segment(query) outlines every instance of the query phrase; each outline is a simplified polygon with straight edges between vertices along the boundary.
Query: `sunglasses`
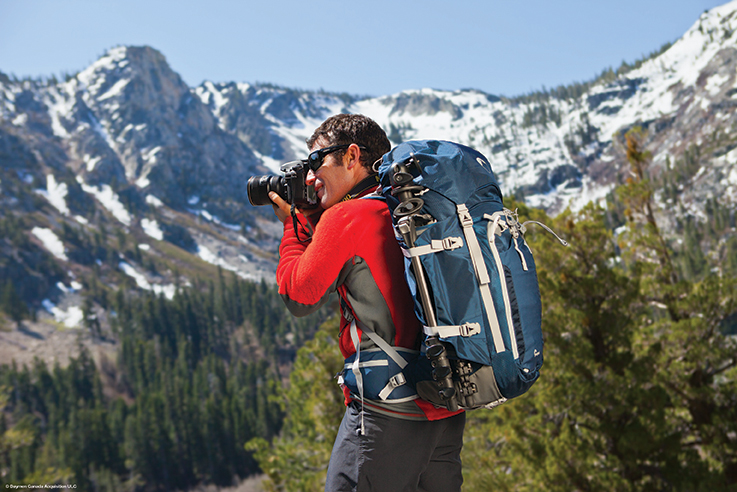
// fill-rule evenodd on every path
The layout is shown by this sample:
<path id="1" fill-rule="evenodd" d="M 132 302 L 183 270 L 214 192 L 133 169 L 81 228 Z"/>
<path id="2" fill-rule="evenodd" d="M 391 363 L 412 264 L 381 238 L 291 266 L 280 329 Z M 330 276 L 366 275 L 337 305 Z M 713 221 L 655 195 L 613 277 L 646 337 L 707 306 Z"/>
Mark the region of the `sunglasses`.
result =
<path id="1" fill-rule="evenodd" d="M 345 144 L 343 145 L 337 145 L 328 147 L 311 152 L 305 161 L 308 168 L 314 172 L 322 166 L 324 158 L 331 153 L 341 150 L 347 149 L 351 144 Z M 365 151 L 366 149 L 363 145 L 358 145 L 359 149 Z"/>

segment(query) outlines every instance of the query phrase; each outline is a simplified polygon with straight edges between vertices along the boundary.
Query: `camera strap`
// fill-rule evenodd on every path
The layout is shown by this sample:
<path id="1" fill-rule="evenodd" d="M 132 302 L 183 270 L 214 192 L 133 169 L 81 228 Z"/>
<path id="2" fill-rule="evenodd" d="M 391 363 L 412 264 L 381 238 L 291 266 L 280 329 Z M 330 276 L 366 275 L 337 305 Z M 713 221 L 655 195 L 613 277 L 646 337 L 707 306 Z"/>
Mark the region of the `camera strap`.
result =
<path id="1" fill-rule="evenodd" d="M 307 226 L 303 225 L 303 229 L 306 230 L 307 236 L 304 240 L 300 239 L 299 232 L 299 225 L 302 225 L 300 221 L 298 220 L 296 212 L 296 205 L 292 202 L 290 211 L 291 213 L 295 235 L 295 236 L 300 243 L 306 243 L 311 240 L 312 236 L 314 232 L 310 223 L 308 219 L 306 225 Z"/>
<path id="2" fill-rule="evenodd" d="M 354 187 L 341 201 L 342 202 L 348 201 L 358 197 L 367 191 L 376 187 L 380 182 L 380 178 L 378 174 L 372 174 L 365 178 Z"/>

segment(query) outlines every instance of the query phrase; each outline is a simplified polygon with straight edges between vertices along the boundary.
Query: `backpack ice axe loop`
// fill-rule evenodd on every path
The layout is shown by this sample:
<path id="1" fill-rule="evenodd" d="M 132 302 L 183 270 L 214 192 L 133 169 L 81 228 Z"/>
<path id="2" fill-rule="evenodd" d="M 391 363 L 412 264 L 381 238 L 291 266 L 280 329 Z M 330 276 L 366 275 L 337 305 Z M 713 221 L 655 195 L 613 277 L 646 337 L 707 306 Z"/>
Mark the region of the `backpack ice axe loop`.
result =
<path id="1" fill-rule="evenodd" d="M 415 242 L 417 237 L 416 220 L 418 213 L 424 205 L 424 200 L 415 194 L 424 188 L 411 184 L 414 179 L 407 166 L 420 164 L 412 154 L 406 163 L 396 163 L 392 165 L 390 178 L 392 186 L 392 194 L 397 197 L 400 202 L 394 211 L 394 215 L 397 220 L 397 229 L 409 250 L 415 247 Z M 455 395 L 456 391 L 453 381 L 451 363 L 447 356 L 446 347 L 436 334 L 426 338 L 426 355 L 430 360 L 433 367 L 433 377 L 438 383 L 439 388 L 438 393 L 449 411 L 453 412 L 459 409 Z M 413 255 L 410 260 L 414 271 L 419 295 L 426 315 L 426 321 L 429 327 L 436 327 L 437 324 L 425 274 L 419 257 Z"/>

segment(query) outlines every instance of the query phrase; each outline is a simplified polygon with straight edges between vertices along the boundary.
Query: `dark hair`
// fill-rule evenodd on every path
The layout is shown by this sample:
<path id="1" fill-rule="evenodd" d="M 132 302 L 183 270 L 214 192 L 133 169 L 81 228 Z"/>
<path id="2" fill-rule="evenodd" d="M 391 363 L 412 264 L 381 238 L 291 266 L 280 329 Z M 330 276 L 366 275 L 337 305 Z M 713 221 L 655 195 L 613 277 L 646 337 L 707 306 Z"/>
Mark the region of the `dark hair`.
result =
<path id="1" fill-rule="evenodd" d="M 355 143 L 366 148 L 361 154 L 361 165 L 371 170 L 374 162 L 391 150 L 391 145 L 384 130 L 374 121 L 366 116 L 358 114 L 339 114 L 330 117 L 323 122 L 306 142 L 309 149 L 313 147 L 315 141 L 322 137 L 326 140 L 329 146 Z"/>

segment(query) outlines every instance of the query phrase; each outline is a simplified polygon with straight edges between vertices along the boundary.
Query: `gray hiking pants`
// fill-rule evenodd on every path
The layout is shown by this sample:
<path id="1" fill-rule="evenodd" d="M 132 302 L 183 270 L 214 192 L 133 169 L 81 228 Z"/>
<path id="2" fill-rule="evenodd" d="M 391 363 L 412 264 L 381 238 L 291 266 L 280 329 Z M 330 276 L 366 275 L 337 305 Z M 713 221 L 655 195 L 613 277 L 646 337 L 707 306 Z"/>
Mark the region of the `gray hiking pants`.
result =
<path id="1" fill-rule="evenodd" d="M 462 480 L 460 453 L 462 447 L 465 422 L 465 413 L 437 421 L 415 421 L 399 419 L 383 415 L 366 408 L 364 416 L 365 435 L 361 435 L 360 403 L 353 402 L 347 408 L 334 445 L 327 473 L 325 492 L 458 492 L 461 488 Z"/>

